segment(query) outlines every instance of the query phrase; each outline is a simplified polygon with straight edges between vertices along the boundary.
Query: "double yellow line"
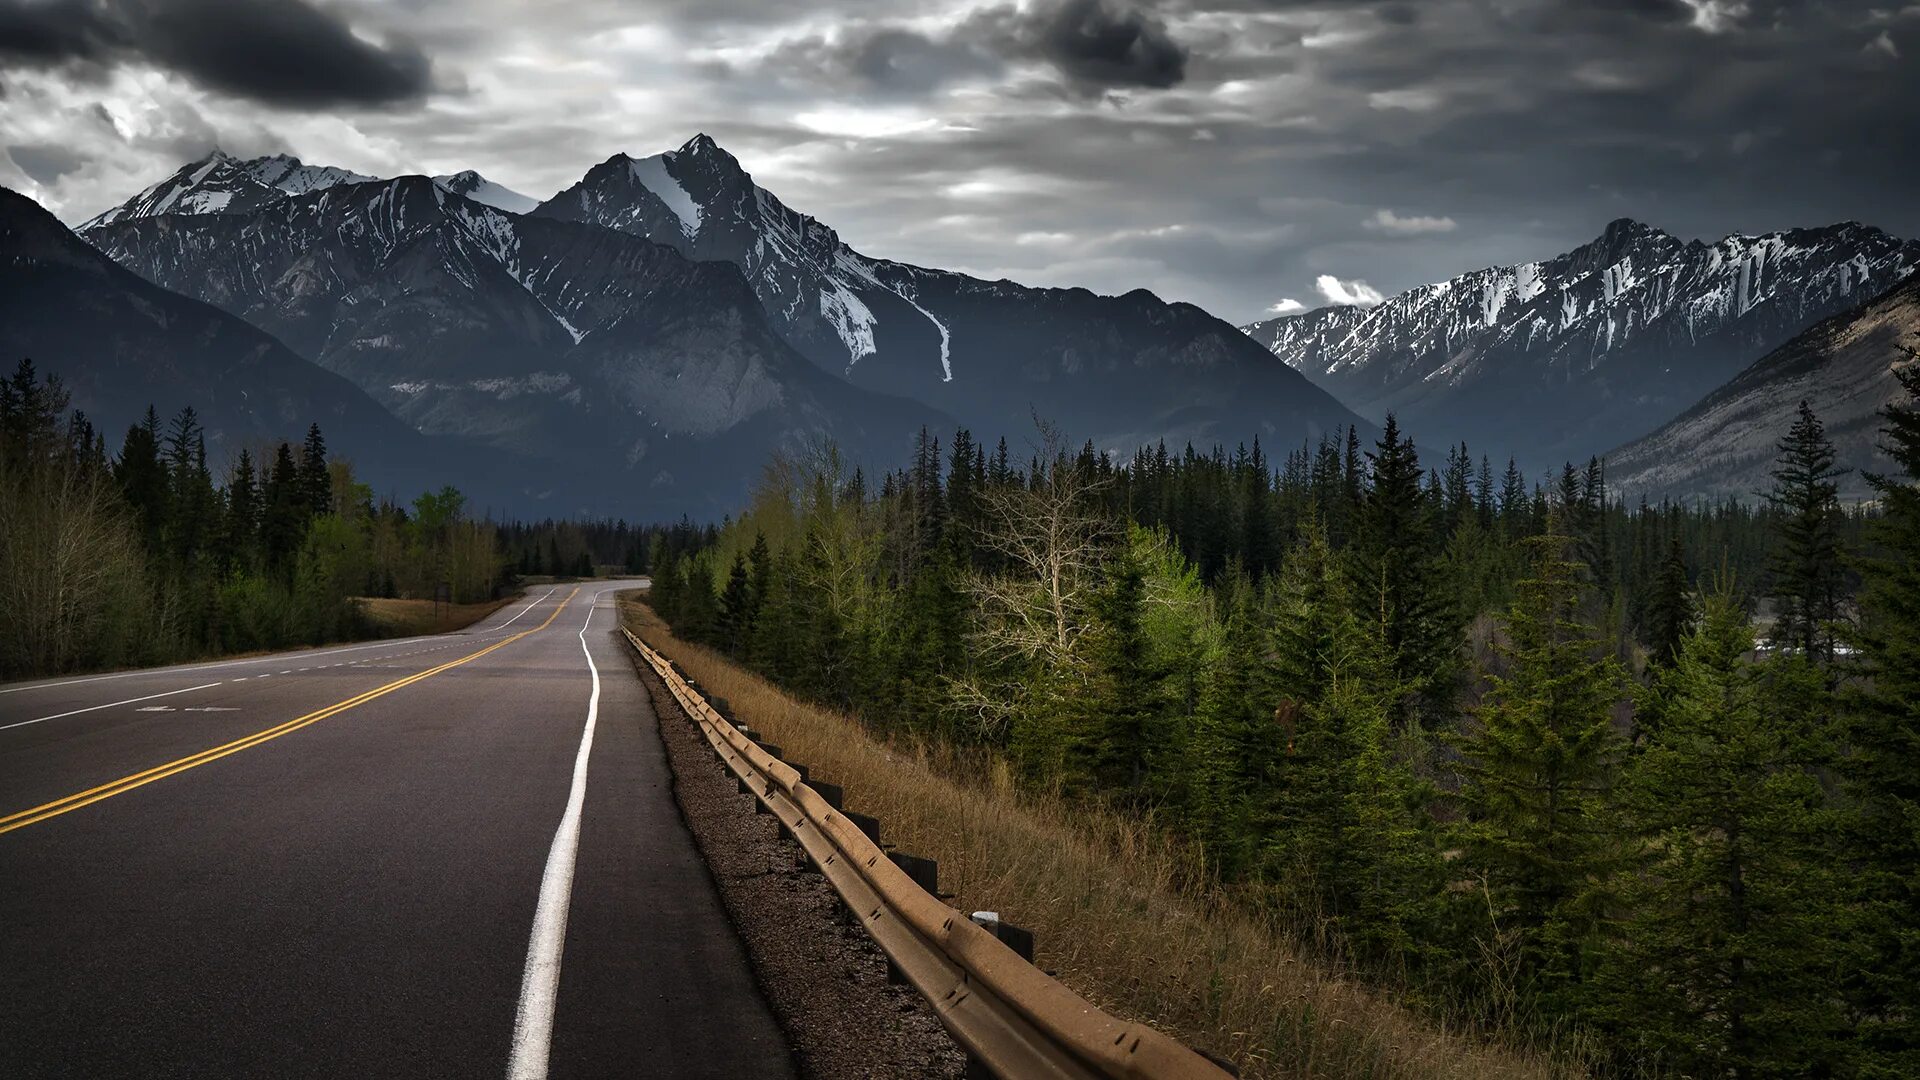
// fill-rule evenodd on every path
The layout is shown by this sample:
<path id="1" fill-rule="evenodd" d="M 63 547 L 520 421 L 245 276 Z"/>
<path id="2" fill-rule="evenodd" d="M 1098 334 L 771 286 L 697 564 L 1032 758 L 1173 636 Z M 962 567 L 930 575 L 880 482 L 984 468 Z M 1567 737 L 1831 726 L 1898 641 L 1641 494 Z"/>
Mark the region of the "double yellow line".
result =
<path id="1" fill-rule="evenodd" d="M 549 626 L 579 591 L 577 586 L 539 626 L 522 631 L 462 657 L 387 684 L 281 724 L 221 745 L 28 809 L 0 818 L 0 834 L 35 824 L 272 740 L 491 653 Z"/>

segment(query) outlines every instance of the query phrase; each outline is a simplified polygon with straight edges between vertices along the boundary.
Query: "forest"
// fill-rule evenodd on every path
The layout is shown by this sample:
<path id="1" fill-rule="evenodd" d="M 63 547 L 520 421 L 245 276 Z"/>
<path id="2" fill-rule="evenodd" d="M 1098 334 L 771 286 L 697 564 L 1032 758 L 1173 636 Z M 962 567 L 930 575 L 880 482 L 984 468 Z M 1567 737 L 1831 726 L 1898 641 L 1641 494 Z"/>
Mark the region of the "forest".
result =
<path id="1" fill-rule="evenodd" d="M 1773 488 L 1749 503 L 1631 505 L 1610 495 L 1601 461 L 1533 480 L 1453 446 L 1429 466 L 1391 418 L 1371 446 L 1350 431 L 1270 461 L 1260 446 L 1110 458 L 1042 426 L 1031 453 L 924 435 L 907 467 L 871 478 L 831 452 L 775 459 L 745 510 L 713 534 L 682 528 L 654 538 L 652 604 L 681 637 L 712 645 L 799 695 L 849 711 L 885 739 L 937 741 L 1006 765 L 1028 787 L 1136 814 L 1195 847 L 1209 876 L 1337 964 L 1450 1024 L 1564 1054 L 1610 1076 L 1920 1076 L 1920 418 L 1912 401 L 1885 412 L 1884 443 L 1903 475 L 1870 477 L 1879 497 L 1864 506 L 1841 506 L 1833 450 L 1810 410 L 1779 436 Z"/>
<path id="2" fill-rule="evenodd" d="M 495 598 L 521 575 L 591 576 L 608 568 L 643 571 L 655 529 L 607 521 L 493 522 L 474 518 L 460 492 L 450 487 L 422 494 L 407 505 L 375 496 L 344 458 L 329 454 L 319 425 L 310 426 L 303 442 L 230 447 L 231 461 L 209 464 L 206 434 L 190 406 L 163 423 L 153 410 L 126 431 L 116 454 L 59 383 L 25 361 L 0 384 L 0 610 L 0 678 L 164 663 L 210 655 L 355 639 L 380 632 L 361 613 L 358 597 L 445 598 L 459 604 Z"/>

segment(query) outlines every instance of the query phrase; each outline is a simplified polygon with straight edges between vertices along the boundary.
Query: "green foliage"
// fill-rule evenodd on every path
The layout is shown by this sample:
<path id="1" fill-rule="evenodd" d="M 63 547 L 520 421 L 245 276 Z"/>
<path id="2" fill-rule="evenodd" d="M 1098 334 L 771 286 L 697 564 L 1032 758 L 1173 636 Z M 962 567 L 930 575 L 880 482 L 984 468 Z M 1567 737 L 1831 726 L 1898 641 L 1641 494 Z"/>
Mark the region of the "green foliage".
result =
<path id="1" fill-rule="evenodd" d="M 1873 554 L 1858 565 L 1863 581 L 1854 641 L 1860 653 L 1862 681 L 1850 697 L 1846 729 L 1848 751 L 1841 770 L 1847 801 L 1849 853 L 1855 869 L 1848 892 L 1859 911 L 1858 937 L 1869 953 L 1869 961 L 1849 980 L 1864 1047 L 1863 1075 L 1887 1077 L 1920 1075 L 1920 893 L 1920 366 L 1910 365 L 1898 373 L 1909 399 L 1884 411 L 1883 444 L 1901 475 L 1869 477 L 1881 501 L 1882 515 L 1872 528 Z"/>
<path id="2" fill-rule="evenodd" d="M 291 444 L 279 443 L 264 473 L 244 447 L 217 483 L 196 410 L 184 407 L 164 428 L 153 409 L 127 431 L 119 456 L 109 462 L 102 439 L 78 412 L 61 422 L 69 401 L 57 380 L 44 379 L 25 361 L 11 378 L 0 381 L 0 601 L 9 613 L 0 632 L 0 677 L 173 660 L 235 649 L 265 649 L 336 640 L 364 633 L 353 598 L 370 594 L 432 597 L 439 582 L 451 584 L 456 602 L 491 598 L 500 583 L 500 559 L 493 526 L 463 517 L 464 498 L 451 488 L 421 498 L 418 521 L 390 503 L 375 507 L 344 461 L 328 458 L 320 429 L 311 426 L 297 461 Z"/>
<path id="3" fill-rule="evenodd" d="M 1661 670 L 1647 694 L 1660 700 L 1661 723 L 1627 769 L 1618 801 L 1627 832 L 1642 844 L 1639 865 L 1618 880 L 1618 908 L 1589 1012 L 1613 1031 L 1622 1059 L 1654 1063 L 1686 1076 L 1793 1077 L 1844 1073 L 1846 1020 L 1835 977 L 1848 953 L 1833 847 L 1834 817 L 1815 771 L 1832 757 L 1821 676 L 1802 655 L 1753 663 L 1754 634 L 1743 608 L 1726 588 L 1707 597 L 1702 623 L 1686 638 L 1673 664 Z"/>
<path id="4" fill-rule="evenodd" d="M 1607 800 L 1622 751 L 1613 713 L 1625 694 L 1624 674 L 1581 615 L 1589 589 L 1568 553 L 1571 543 L 1550 520 L 1547 533 L 1528 542 L 1534 554 L 1532 576 L 1521 581 L 1507 621 L 1506 672 L 1492 676 L 1489 696 L 1457 743 L 1462 759 L 1465 864 L 1476 878 L 1487 950 L 1508 965 L 1523 998 L 1537 998 L 1563 1009 L 1591 965 L 1587 949 L 1598 916 L 1596 887 L 1619 857 L 1619 845 L 1607 819 Z"/>
<path id="5" fill-rule="evenodd" d="M 1771 639 L 1775 647 L 1791 648 L 1819 662 L 1831 661 L 1844 588 L 1844 566 L 1840 554 L 1839 524 L 1841 515 L 1834 479 L 1848 471 L 1836 469 L 1834 451 L 1816 415 L 1803 400 L 1788 435 L 1778 443 L 1779 458 L 1772 475 L 1776 484 L 1766 497 L 1777 514 L 1775 525 L 1779 541 L 1771 560 L 1772 590 L 1779 611 Z"/>
<path id="6" fill-rule="evenodd" d="M 1456 446 L 1431 473 L 1392 423 L 1369 455 L 1351 430 L 1267 461 L 1265 448 L 1144 448 L 1122 462 L 1046 430 L 1026 465 L 960 431 L 948 448 L 923 433 L 906 468 L 870 479 L 832 454 L 774 461 L 741 515 L 709 535 L 686 525 L 652 545 L 653 603 L 683 637 L 714 643 L 794 692 L 853 712 L 883 737 L 955 741 L 1025 785 L 1116 808 L 1176 832 L 1202 855 L 1206 874 L 1364 975 L 1461 1023 L 1597 1039 L 1619 1070 L 1706 1075 L 1912 1075 L 1916 864 L 1920 864 L 1920 752 L 1914 720 L 1920 696 L 1920 486 L 1886 487 L 1887 511 L 1831 512 L 1821 519 L 1838 548 L 1858 548 L 1872 523 L 1876 561 L 1862 567 L 1860 647 L 1871 666 L 1833 755 L 1834 677 L 1797 656 L 1747 659 L 1741 606 L 1721 595 L 1701 623 L 1693 585 L 1700 564 L 1759 581 L 1787 547 L 1787 505 L 1624 506 L 1609 493 L 1602 461 L 1561 470 L 1551 491 Z M 1908 464 L 1920 471 L 1920 424 L 1904 412 L 1889 421 L 1911 441 Z M 1868 1025 L 1878 1048 L 1862 1052 L 1835 1025 L 1850 1017 Z"/>

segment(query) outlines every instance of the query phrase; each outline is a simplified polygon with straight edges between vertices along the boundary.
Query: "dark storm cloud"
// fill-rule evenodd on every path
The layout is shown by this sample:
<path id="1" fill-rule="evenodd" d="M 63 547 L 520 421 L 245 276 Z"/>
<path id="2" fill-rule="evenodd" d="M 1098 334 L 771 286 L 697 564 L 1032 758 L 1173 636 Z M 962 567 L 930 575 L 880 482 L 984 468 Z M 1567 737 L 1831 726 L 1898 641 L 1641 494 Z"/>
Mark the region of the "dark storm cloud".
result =
<path id="1" fill-rule="evenodd" d="M 207 88 L 283 108 L 386 105 L 420 98 L 431 86 L 431 65 L 423 53 L 404 41 L 381 46 L 362 39 L 335 13 L 295 0 L 0 0 L 0 58 L 25 65 L 103 67 L 140 60 L 179 74 Z"/>
<path id="2" fill-rule="evenodd" d="M 80 155 L 66 148 L 48 144 L 32 144 L 28 145 L 11 145 L 6 147 L 7 156 L 30 178 L 40 184 L 49 184 L 80 167 L 85 161 Z"/>
<path id="3" fill-rule="evenodd" d="M 1116 89 L 1167 89 L 1184 80 L 1190 50 L 1171 35 L 1164 21 L 1141 8 L 1116 0 L 1046 0 L 1033 6 L 998 5 L 981 9 L 943 30 L 929 31 L 889 21 L 852 22 L 828 34 L 814 34 L 784 43 L 763 62 L 763 68 L 784 80 L 866 88 L 885 94 L 926 94 L 963 79 L 1000 74 L 1014 61 L 1035 61 L 1050 67 L 1073 92 L 1091 97 Z"/>
<path id="4" fill-rule="evenodd" d="M 1126 87 L 1170 88 L 1185 79 L 1189 50 L 1171 37 L 1164 21 L 1138 8 L 1105 0 L 1066 0 L 1054 7 L 1022 12 L 1012 33 L 1018 48 L 1051 63 L 1078 88 L 1095 91 Z"/>

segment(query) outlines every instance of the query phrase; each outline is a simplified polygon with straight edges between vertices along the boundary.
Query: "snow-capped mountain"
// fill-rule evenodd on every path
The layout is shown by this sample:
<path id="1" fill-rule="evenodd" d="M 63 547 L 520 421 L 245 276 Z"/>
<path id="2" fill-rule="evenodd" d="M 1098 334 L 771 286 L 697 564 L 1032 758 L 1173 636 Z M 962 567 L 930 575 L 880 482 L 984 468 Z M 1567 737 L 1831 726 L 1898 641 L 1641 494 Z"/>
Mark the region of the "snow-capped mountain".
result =
<path id="1" fill-rule="evenodd" d="M 239 160 L 217 149 L 128 200 L 80 225 L 80 233 L 132 218 L 174 214 L 248 213 L 288 197 L 307 194 L 340 184 L 363 183 L 377 178 L 337 167 L 304 164 L 300 159 L 282 154 Z M 510 213 L 526 213 L 538 205 L 538 201 L 485 178 L 474 170 L 433 177 L 433 182 L 447 191 Z"/>
<path id="2" fill-rule="evenodd" d="M 1425 446 L 1467 440 L 1474 450 L 1517 456 L 1532 469 L 1598 453 L 1656 427 L 1758 358 L 1824 317 L 1859 306 L 1920 267 L 1920 245 L 1856 223 L 1722 239 L 1716 243 L 1686 242 L 1639 222 L 1621 219 L 1591 243 L 1546 261 L 1486 269 L 1408 291 L 1372 308 L 1330 307 L 1244 326 L 1247 335 L 1370 419 L 1390 412 Z"/>
<path id="3" fill-rule="evenodd" d="M 735 158 L 703 134 L 676 150 L 640 159 L 617 153 L 535 210 L 533 217 L 586 222 L 648 238 L 698 260 L 737 264 L 782 336 L 821 368 L 861 386 L 912 398 L 957 417 L 981 434 L 1020 433 L 1037 414 L 1106 448 L 1127 449 L 1154 439 L 1237 442 L 1259 437 L 1288 444 L 1361 421 L 1320 389 L 1273 360 L 1230 326 L 1191 305 L 1164 302 L 1143 290 L 1112 298 L 1077 289 L 1038 289 L 873 258 L 851 249 L 830 226 L 791 208 L 756 184 Z"/>
<path id="4" fill-rule="evenodd" d="M 432 177 L 433 182 L 444 190 L 510 213 L 526 213 L 535 208 L 540 202 L 489 180 L 472 170 L 466 170 L 455 174 Z"/>
<path id="5" fill-rule="evenodd" d="M 1893 371 L 1918 362 L 1908 350 L 1920 349 L 1920 274 L 1861 307 L 1826 319 L 1754 363 L 1691 408 L 1656 431 L 1608 454 L 1608 479 L 1620 493 L 1652 499 L 1732 496 L 1750 500 L 1770 488 L 1776 445 L 1794 421 L 1798 404 L 1805 400 L 1818 416 L 1835 447 L 1838 467 L 1853 470 L 1836 481 L 1845 498 L 1866 498 L 1872 493 L 1861 471 L 1899 472 L 1879 448 L 1880 408 L 1906 396 Z"/>
<path id="6" fill-rule="evenodd" d="M 274 334 L 304 356 L 348 378 L 421 433 L 473 438 L 564 470 L 594 492 L 600 503 L 562 502 L 563 508 L 608 507 L 639 494 L 661 513 L 712 512 L 734 505 L 769 453 L 831 436 L 856 457 L 896 458 L 920 424 L 943 424 L 937 413 L 852 387 L 807 363 L 773 331 L 751 289 L 732 264 L 691 261 L 673 249 L 611 229 L 513 214 L 449 191 L 433 179 L 418 176 L 337 186 L 267 204 L 250 213 L 134 217 L 92 229 L 87 238 L 116 261 L 153 281 L 212 303 Z"/>
<path id="7" fill-rule="evenodd" d="M 288 196 L 304 194 L 342 183 L 363 182 L 374 178 L 335 167 L 306 165 L 292 156 L 275 155 L 243 160 L 233 158 L 217 149 L 205 157 L 181 167 L 174 174 L 80 226 L 81 232 L 132 218 L 174 214 L 247 213 Z"/>

